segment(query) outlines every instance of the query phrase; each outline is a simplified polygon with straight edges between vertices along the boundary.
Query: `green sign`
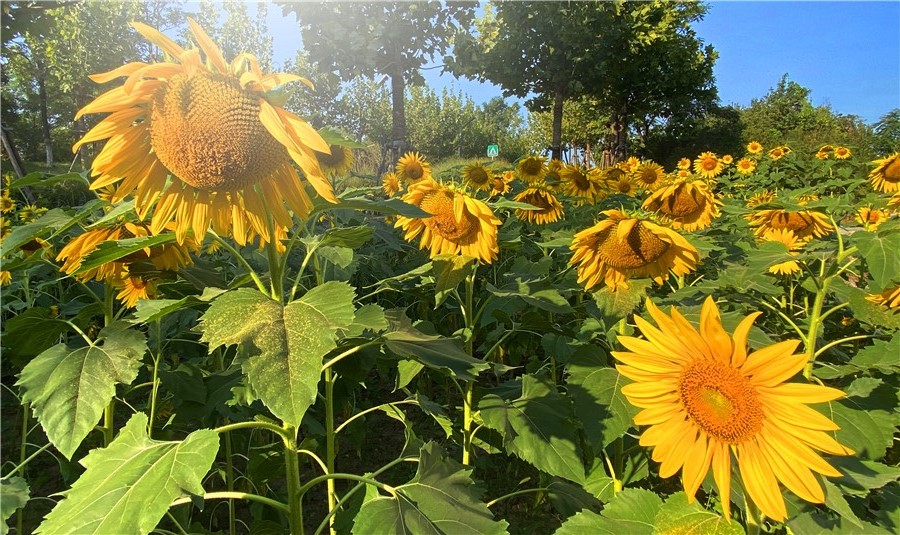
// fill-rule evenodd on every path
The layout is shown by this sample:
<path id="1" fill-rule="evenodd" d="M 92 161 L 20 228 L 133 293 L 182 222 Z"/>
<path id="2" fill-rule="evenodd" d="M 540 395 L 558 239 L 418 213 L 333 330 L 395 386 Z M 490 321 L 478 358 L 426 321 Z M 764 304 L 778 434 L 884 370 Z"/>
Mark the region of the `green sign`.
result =
<path id="1" fill-rule="evenodd" d="M 487 146 L 487 156 L 493 158 L 497 157 L 499 154 L 499 145 L 493 144 Z"/>

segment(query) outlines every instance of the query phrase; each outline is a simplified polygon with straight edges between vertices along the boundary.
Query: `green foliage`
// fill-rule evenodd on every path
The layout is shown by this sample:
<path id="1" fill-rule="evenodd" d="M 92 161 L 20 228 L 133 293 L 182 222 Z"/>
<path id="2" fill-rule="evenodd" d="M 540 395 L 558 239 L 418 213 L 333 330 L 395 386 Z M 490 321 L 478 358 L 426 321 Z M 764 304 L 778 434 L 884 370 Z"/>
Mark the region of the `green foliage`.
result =
<path id="1" fill-rule="evenodd" d="M 132 416 L 116 438 L 107 448 L 94 450 L 81 461 L 86 470 L 74 484 L 66 496 L 47 516 L 35 532 L 45 535 L 57 533 L 87 532 L 98 533 L 151 533 L 172 502 L 178 496 L 203 494 L 202 479 L 211 466 L 218 450 L 219 437 L 212 430 L 201 430 L 190 434 L 182 441 L 158 441 L 150 439 L 146 434 L 147 416 L 140 413 Z"/>
<path id="2" fill-rule="evenodd" d="M 30 495 L 30 490 L 26 480 L 20 477 L 12 477 L 0 480 L 0 535 L 6 535 L 9 531 L 7 520 L 14 514 L 16 510 L 25 506 L 29 499 Z"/>
<path id="3" fill-rule="evenodd" d="M 583 424 L 588 439 L 596 452 L 600 452 L 614 440 L 620 438 L 632 425 L 633 418 L 638 412 L 622 395 L 621 387 L 629 381 L 619 374 L 614 368 L 606 367 L 606 360 L 598 350 L 578 352 L 569 364 L 568 392 L 574 403 L 575 414 Z"/>
<path id="4" fill-rule="evenodd" d="M 135 378 L 147 347 L 143 334 L 131 329 L 124 323 L 113 323 L 100 332 L 97 340 L 85 347 L 71 347 L 66 344 L 58 344 L 40 354 L 24 367 L 17 383 L 23 390 L 22 401 L 29 403 L 51 442 L 67 459 L 71 459 L 77 448 L 98 422 L 105 407 L 114 396 L 116 384 L 130 384 Z"/>
<path id="5" fill-rule="evenodd" d="M 616 494 L 615 498 L 608 503 L 600 514 L 585 510 L 567 520 L 560 529 L 556 531 L 556 535 L 573 535 L 587 533 L 618 535 L 624 533 L 639 535 L 650 535 L 654 533 L 654 522 L 663 504 L 659 496 L 648 490 L 636 489 L 626 489 Z"/>
<path id="6" fill-rule="evenodd" d="M 363 505 L 354 523 L 352 533 L 357 534 L 379 533 L 405 535 L 452 533 L 477 535 L 506 533 L 506 522 L 494 520 L 492 514 L 480 500 L 480 494 L 470 478 L 471 472 L 452 460 L 443 457 L 443 453 L 437 445 L 430 442 L 421 448 L 418 470 L 414 478 L 405 484 L 389 488 L 391 496 L 380 495 L 367 500 Z"/>

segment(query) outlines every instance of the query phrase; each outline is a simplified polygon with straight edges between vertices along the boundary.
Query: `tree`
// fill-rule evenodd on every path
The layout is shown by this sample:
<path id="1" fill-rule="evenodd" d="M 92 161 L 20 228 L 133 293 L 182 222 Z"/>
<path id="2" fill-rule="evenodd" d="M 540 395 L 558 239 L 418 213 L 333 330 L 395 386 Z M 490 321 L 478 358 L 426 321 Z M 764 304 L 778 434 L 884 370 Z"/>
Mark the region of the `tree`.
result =
<path id="1" fill-rule="evenodd" d="M 627 135 L 627 118 L 633 105 L 647 100 L 658 104 L 703 76 L 683 76 L 671 83 L 661 83 L 654 71 L 667 56 L 688 58 L 700 44 L 689 30 L 689 23 L 698 18 L 705 8 L 694 2 L 501 2 L 489 4 L 484 17 L 476 22 L 477 35 L 465 36 L 457 40 L 453 57 L 445 60 L 449 70 L 455 74 L 492 82 L 502 86 L 505 96 L 528 98 L 527 105 L 531 111 L 552 110 L 552 156 L 559 159 L 561 150 L 563 106 L 566 99 L 586 96 L 596 98 L 612 114 L 613 126 L 622 138 Z M 704 68 L 712 60 L 703 58 Z M 668 48 L 685 48 L 674 53 Z"/>
<path id="2" fill-rule="evenodd" d="M 874 155 L 885 155 L 889 153 L 900 151 L 900 108 L 895 108 L 881 117 L 874 125 L 873 148 Z"/>
<path id="3" fill-rule="evenodd" d="M 293 12 L 299 19 L 304 47 L 311 61 L 319 64 L 322 69 L 338 73 L 343 80 L 381 75 L 391 78 L 392 120 L 391 141 L 395 156 L 402 151 L 407 141 L 405 106 L 405 93 L 408 85 L 421 85 L 424 81 L 419 71 L 434 54 L 443 54 L 460 28 L 468 25 L 474 10 L 475 2 L 333 2 L 296 4 L 282 3 L 284 12 Z"/>

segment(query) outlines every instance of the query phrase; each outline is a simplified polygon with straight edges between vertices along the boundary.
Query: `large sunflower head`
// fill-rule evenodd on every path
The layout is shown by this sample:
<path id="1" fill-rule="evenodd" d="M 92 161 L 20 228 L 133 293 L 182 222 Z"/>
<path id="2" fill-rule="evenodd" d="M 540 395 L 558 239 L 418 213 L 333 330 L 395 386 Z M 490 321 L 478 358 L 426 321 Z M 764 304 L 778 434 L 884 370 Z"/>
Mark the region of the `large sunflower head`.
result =
<path id="1" fill-rule="evenodd" d="M 422 218 L 398 217 L 395 226 L 405 231 L 404 238 L 409 242 L 420 236 L 419 245 L 420 249 L 429 249 L 431 258 L 440 254 L 450 254 L 470 256 L 489 264 L 496 258 L 499 251 L 497 240 L 497 228 L 501 222 L 486 204 L 459 191 L 442 185 L 430 179 L 413 184 L 402 198 L 405 202 L 417 206 L 433 216 Z"/>
<path id="2" fill-rule="evenodd" d="M 873 185 L 874 189 L 886 193 L 891 193 L 900 192 L 900 151 L 884 158 L 874 161 L 875 167 L 868 176 Z"/>
<path id="3" fill-rule="evenodd" d="M 642 410 L 634 417 L 635 424 L 645 426 L 638 443 L 653 448 L 652 459 L 660 463 L 659 476 L 667 479 L 681 470 L 685 492 L 691 502 L 711 467 L 726 518 L 730 517 L 730 498 L 732 463 L 737 463 L 745 494 L 767 517 L 784 522 L 787 513 L 779 483 L 809 502 L 823 503 L 826 495 L 815 473 L 833 477 L 842 475 L 818 454 L 849 455 L 853 453 L 829 434 L 839 426 L 807 405 L 826 402 L 845 397 L 842 391 L 816 384 L 786 383 L 807 365 L 806 355 L 794 353 L 800 342 L 793 340 L 776 343 L 748 354 L 748 334 L 759 311 L 745 317 L 731 334 L 724 329 L 716 302 L 709 296 L 701 308 L 699 326 L 695 326 L 673 307 L 668 315 L 647 299 L 646 307 L 656 326 L 636 314 L 634 320 L 644 338 L 622 336 L 617 338 L 627 351 L 614 351 L 618 372 L 635 382 L 621 387 L 629 402 Z"/>
<path id="4" fill-rule="evenodd" d="M 763 150 L 763 145 L 757 141 L 751 141 L 746 148 L 748 153 L 755 155 L 761 154 Z"/>
<path id="5" fill-rule="evenodd" d="M 408 152 L 398 160 L 396 167 L 396 173 L 402 184 L 409 186 L 424 180 L 426 181 L 431 179 L 431 171 L 430 164 L 426 162 L 425 157 L 416 152 Z"/>
<path id="6" fill-rule="evenodd" d="M 382 189 L 387 197 L 392 197 L 397 194 L 402 189 L 397 174 L 394 172 L 387 172 L 382 177 Z"/>
<path id="7" fill-rule="evenodd" d="M 885 209 L 874 209 L 869 206 L 859 208 L 855 218 L 857 222 L 863 225 L 864 229 L 868 231 L 873 231 L 890 217 L 890 212 Z"/>
<path id="8" fill-rule="evenodd" d="M 637 195 L 639 191 L 639 187 L 633 179 L 631 174 L 617 167 L 608 169 L 606 175 L 606 188 L 613 194 L 621 194 L 633 197 Z"/>
<path id="9" fill-rule="evenodd" d="M 601 212 L 608 217 L 591 227 L 576 234 L 570 247 L 574 253 L 569 263 L 578 268 L 578 281 L 588 291 L 604 284 L 613 291 L 627 287 L 627 280 L 633 278 L 651 278 L 660 285 L 668 278 L 670 270 L 679 277 L 694 270 L 699 259 L 698 251 L 686 239 L 676 232 L 643 219 L 629 217 L 619 209 Z"/>
<path id="10" fill-rule="evenodd" d="M 714 152 L 707 151 L 700 154 L 694 161 L 693 167 L 695 172 L 696 173 L 705 178 L 710 179 L 717 177 L 723 171 L 723 164 Z"/>
<path id="11" fill-rule="evenodd" d="M 534 184 L 544 179 L 547 170 L 547 166 L 543 158 L 537 155 L 533 155 L 521 159 L 516 167 L 516 172 L 520 180 L 530 184 Z"/>
<path id="12" fill-rule="evenodd" d="M 514 214 L 518 219 L 541 225 L 555 222 L 563 217 L 563 207 L 552 191 L 541 185 L 537 185 L 525 189 L 514 198 L 515 201 L 529 204 L 539 209 L 535 210 L 525 210 L 517 209 Z"/>
<path id="13" fill-rule="evenodd" d="M 834 149 L 834 155 L 836 159 L 842 160 L 849 159 L 852 155 L 852 151 L 848 148 L 843 146 L 839 146 Z"/>
<path id="14" fill-rule="evenodd" d="M 652 161 L 648 161 L 640 164 L 634 172 L 633 177 L 634 181 L 641 187 L 649 191 L 655 191 L 659 189 L 665 181 L 666 174 L 662 166 Z"/>
<path id="15" fill-rule="evenodd" d="M 480 164 L 474 164 L 464 167 L 462 173 L 465 184 L 475 190 L 486 191 L 492 189 L 492 182 L 493 174 L 491 170 L 485 166 Z"/>
<path id="16" fill-rule="evenodd" d="M 85 114 L 111 113 L 72 147 L 76 152 L 82 144 L 107 139 L 106 145 L 92 163 L 92 190 L 118 183 L 113 199 L 114 203 L 133 193 L 137 213 L 142 217 L 154 208 L 150 230 L 156 235 L 174 221 L 177 240 L 183 244 L 190 229 L 199 242 L 211 226 L 219 235 L 230 235 L 243 245 L 251 229 L 268 242 L 271 218 L 283 226 L 293 225 L 285 204 L 299 217 L 306 217 L 312 206 L 294 162 L 300 167 L 307 182 L 327 201 L 338 202 L 314 152 L 330 153 L 330 147 L 306 121 L 270 102 L 266 93 L 283 83 L 308 80 L 289 74 L 263 74 L 255 57 L 242 53 L 229 64 L 202 28 L 189 18 L 190 29 L 200 49 L 184 49 L 158 31 L 141 23 L 133 23 L 133 28 L 172 57 L 172 61 L 148 64 L 135 62 L 90 78 L 100 84 L 125 76 L 124 84 L 103 94 L 78 112 L 76 119 Z"/>
<path id="17" fill-rule="evenodd" d="M 749 215 L 750 226 L 757 227 L 755 233 L 756 237 L 762 237 L 771 229 L 785 229 L 793 231 L 797 238 L 802 240 L 825 236 L 834 230 L 827 216 L 819 212 L 810 210 L 790 211 L 779 209 L 759 210 Z"/>
<path id="18" fill-rule="evenodd" d="M 354 158 L 352 150 L 348 147 L 335 144 L 330 146 L 330 153 L 323 153 L 315 150 L 315 155 L 322 172 L 328 176 L 340 177 L 346 175 L 353 166 Z"/>
<path id="19" fill-rule="evenodd" d="M 643 204 L 644 209 L 654 212 L 675 229 L 690 232 L 706 228 L 710 225 L 713 218 L 718 217 L 720 201 L 716 199 L 705 183 L 699 180 L 689 181 L 678 180 L 670 186 L 660 189 L 645 200 Z"/>
<path id="20" fill-rule="evenodd" d="M 636 171 L 641 164 L 641 160 L 635 156 L 631 156 L 622 162 L 624 170 L 628 172 L 632 172 Z"/>
<path id="21" fill-rule="evenodd" d="M 762 241 L 772 241 L 784 244 L 792 256 L 796 256 L 798 250 L 799 251 L 808 240 L 802 240 L 797 237 L 792 230 L 781 228 L 783 229 L 770 229 L 765 232 L 762 237 Z M 795 260 L 787 260 L 787 261 L 772 265 L 768 270 L 771 273 L 778 275 L 792 275 L 801 271 L 799 263 Z"/>
<path id="22" fill-rule="evenodd" d="M 594 204 L 600 193 L 600 185 L 594 181 L 588 171 L 580 166 L 572 165 L 565 165 L 559 173 L 561 181 L 561 189 L 564 193 L 576 198 L 573 202 L 576 206 L 587 204 Z"/>
<path id="23" fill-rule="evenodd" d="M 743 158 L 738 161 L 736 165 L 736 169 L 738 173 L 744 175 L 748 175 L 754 172 L 756 168 L 756 162 L 749 158 Z"/>

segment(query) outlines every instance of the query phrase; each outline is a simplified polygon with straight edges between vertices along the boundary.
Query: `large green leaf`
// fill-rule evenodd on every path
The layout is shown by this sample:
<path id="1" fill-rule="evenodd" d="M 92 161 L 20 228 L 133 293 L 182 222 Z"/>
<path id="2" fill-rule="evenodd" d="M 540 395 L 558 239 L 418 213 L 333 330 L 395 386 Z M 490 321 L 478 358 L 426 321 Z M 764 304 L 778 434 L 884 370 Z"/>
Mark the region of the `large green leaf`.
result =
<path id="1" fill-rule="evenodd" d="M 206 287 L 200 296 L 191 295 L 178 299 L 142 299 L 137 302 L 135 309 L 134 315 L 138 323 L 148 323 L 159 320 L 168 315 L 183 309 L 206 304 L 226 291 L 224 289 L 212 287 Z"/>
<path id="2" fill-rule="evenodd" d="M 49 309 L 41 307 L 32 307 L 4 322 L 3 344 L 13 355 L 34 356 L 58 343 L 61 335 L 67 332 L 71 327 L 63 320 L 51 317 Z"/>
<path id="3" fill-rule="evenodd" d="M 743 535 L 744 531 L 737 521 L 729 521 L 719 514 L 705 509 L 697 502 L 689 504 L 687 500 L 687 495 L 683 492 L 678 492 L 668 498 L 659 510 L 656 517 L 656 534 L 672 534 L 689 533 L 693 535 Z"/>
<path id="4" fill-rule="evenodd" d="M 251 384 L 261 400 L 276 417 L 294 426 L 299 426 L 305 412 L 315 400 L 323 357 L 336 347 L 337 331 L 348 328 L 354 321 L 353 289 L 347 283 L 331 281 L 316 287 L 299 299 L 284 305 L 253 289 L 243 288 L 229 292 L 216 299 L 202 318 L 202 341 L 210 342 L 210 350 L 223 345 L 250 343 L 259 351 L 244 362 L 243 368 Z"/>
<path id="5" fill-rule="evenodd" d="M 477 266 L 473 257 L 454 255 L 439 255 L 432 259 L 432 270 L 435 282 L 435 306 L 439 307 L 453 291 L 457 288 L 460 283 L 473 273 Z"/>
<path id="6" fill-rule="evenodd" d="M 621 392 L 621 387 L 629 381 L 615 369 L 605 366 L 605 360 L 598 349 L 593 353 L 578 352 L 568 366 L 569 374 L 567 390 L 574 403 L 575 414 L 581 420 L 587 436 L 597 453 L 614 440 L 622 436 L 633 424 L 633 418 L 639 410 L 631 405 Z"/>
<path id="7" fill-rule="evenodd" d="M 897 421 L 897 417 L 888 411 L 893 409 L 893 405 L 882 409 L 869 406 L 871 401 L 875 400 L 880 396 L 876 396 L 869 400 L 861 400 L 855 397 L 829 403 L 824 409 L 826 414 L 840 427 L 835 433 L 836 440 L 854 450 L 857 456 L 867 459 L 876 460 L 884 456 L 887 449 L 892 443 Z M 883 391 L 888 391 L 891 389 L 877 389 Z M 896 397 L 892 401 L 896 404 Z"/>
<path id="8" fill-rule="evenodd" d="M 529 305 L 552 313 L 565 314 L 573 311 L 567 300 L 555 289 L 551 287 L 545 282 L 517 280 L 505 285 L 501 288 L 497 288 L 490 284 L 486 285 L 489 292 L 499 297 L 518 297 Z"/>
<path id="9" fill-rule="evenodd" d="M 6 521 L 14 514 L 16 510 L 25 506 L 30 496 L 30 490 L 26 480 L 20 477 L 13 477 L 0 480 L 0 535 L 6 535 L 9 530 Z"/>
<path id="10" fill-rule="evenodd" d="M 485 426 L 502 434 L 506 450 L 550 474 L 580 483 L 585 482 L 585 468 L 581 459 L 577 430 L 573 417 L 570 401 L 558 393 L 554 385 L 548 381 L 526 374 L 522 379 L 522 394 L 518 399 L 507 401 L 493 394 L 484 396 L 479 403 L 479 411 Z"/>
<path id="11" fill-rule="evenodd" d="M 85 347 L 73 348 L 61 343 L 41 353 L 23 369 L 17 385 L 23 387 L 22 403 L 30 403 L 49 439 L 66 458 L 70 459 L 80 444 L 100 419 L 104 408 L 114 396 L 116 384 L 129 384 L 136 378 L 143 356 L 147 349 L 143 333 L 129 329 L 126 322 L 116 322 L 101 330 L 95 343 Z"/>
<path id="12" fill-rule="evenodd" d="M 459 534 L 486 535 L 506 533 L 506 521 L 496 522 L 485 504 L 481 502 L 480 494 L 470 478 L 470 470 L 450 459 L 443 458 L 440 449 L 432 442 L 421 447 L 420 461 L 416 475 L 410 482 L 393 488 L 395 495 L 378 497 L 364 503 L 357 516 L 352 530 L 354 534 L 366 535 L 376 533 L 383 535 Z"/>
<path id="13" fill-rule="evenodd" d="M 417 218 L 430 217 L 431 215 L 414 205 L 404 202 L 398 198 L 382 199 L 371 199 L 360 197 L 353 197 L 351 198 L 340 198 L 339 204 L 323 204 L 315 209 L 322 211 L 346 209 L 361 211 L 372 211 L 390 215 L 398 215 L 413 218 Z"/>
<path id="14" fill-rule="evenodd" d="M 40 236 L 50 229 L 56 230 L 70 223 L 73 218 L 61 209 L 56 208 L 49 211 L 35 221 L 15 228 L 5 237 L 0 245 L 0 257 L 5 257 L 23 245 Z"/>
<path id="15" fill-rule="evenodd" d="M 835 478 L 831 480 L 847 494 L 865 496 L 874 490 L 879 489 L 890 483 L 900 479 L 900 467 L 889 466 L 877 462 L 859 459 L 853 456 L 845 457 L 830 457 L 829 462 L 844 475 L 839 478 Z"/>
<path id="16" fill-rule="evenodd" d="M 107 448 L 92 450 L 80 463 L 87 469 L 45 519 L 35 532 L 43 535 L 76 533 L 83 534 L 147 534 L 154 528 L 176 498 L 185 495 L 202 495 L 204 491 L 201 482 L 213 463 L 218 450 L 219 438 L 214 431 L 205 429 L 193 432 L 182 441 L 154 441 L 146 435 L 147 417 L 142 413 L 134 414 L 114 441 Z"/>
<path id="17" fill-rule="evenodd" d="M 84 258 L 77 272 L 82 273 L 86 271 L 100 266 L 106 263 L 115 261 L 119 259 L 147 248 L 175 242 L 177 236 L 173 233 L 166 233 L 153 236 L 138 237 L 119 240 L 107 241 L 100 244 L 90 253 Z"/>
<path id="18" fill-rule="evenodd" d="M 385 346 L 393 353 L 400 357 L 414 360 L 430 368 L 444 370 L 465 381 L 474 381 L 478 373 L 488 368 L 488 363 L 470 356 L 462 349 L 462 345 L 459 340 L 423 333 L 414 327 L 402 311 L 392 310 L 384 312 L 390 324 L 390 328 L 384 335 Z"/>
<path id="19" fill-rule="evenodd" d="M 654 531 L 654 524 L 662 505 L 661 498 L 649 490 L 633 488 L 623 490 L 616 494 L 615 498 L 608 503 L 599 515 L 588 510 L 584 510 L 570 518 L 556 531 L 556 535 L 625 535 L 651 535 Z"/>
<path id="20" fill-rule="evenodd" d="M 900 275 L 900 233 L 892 233 L 885 235 L 877 235 L 870 232 L 862 231 L 854 233 L 851 237 L 852 242 L 858 249 L 860 254 L 865 260 L 870 274 L 873 280 L 873 287 L 869 289 L 874 292 L 879 292 L 891 285 Z"/>

